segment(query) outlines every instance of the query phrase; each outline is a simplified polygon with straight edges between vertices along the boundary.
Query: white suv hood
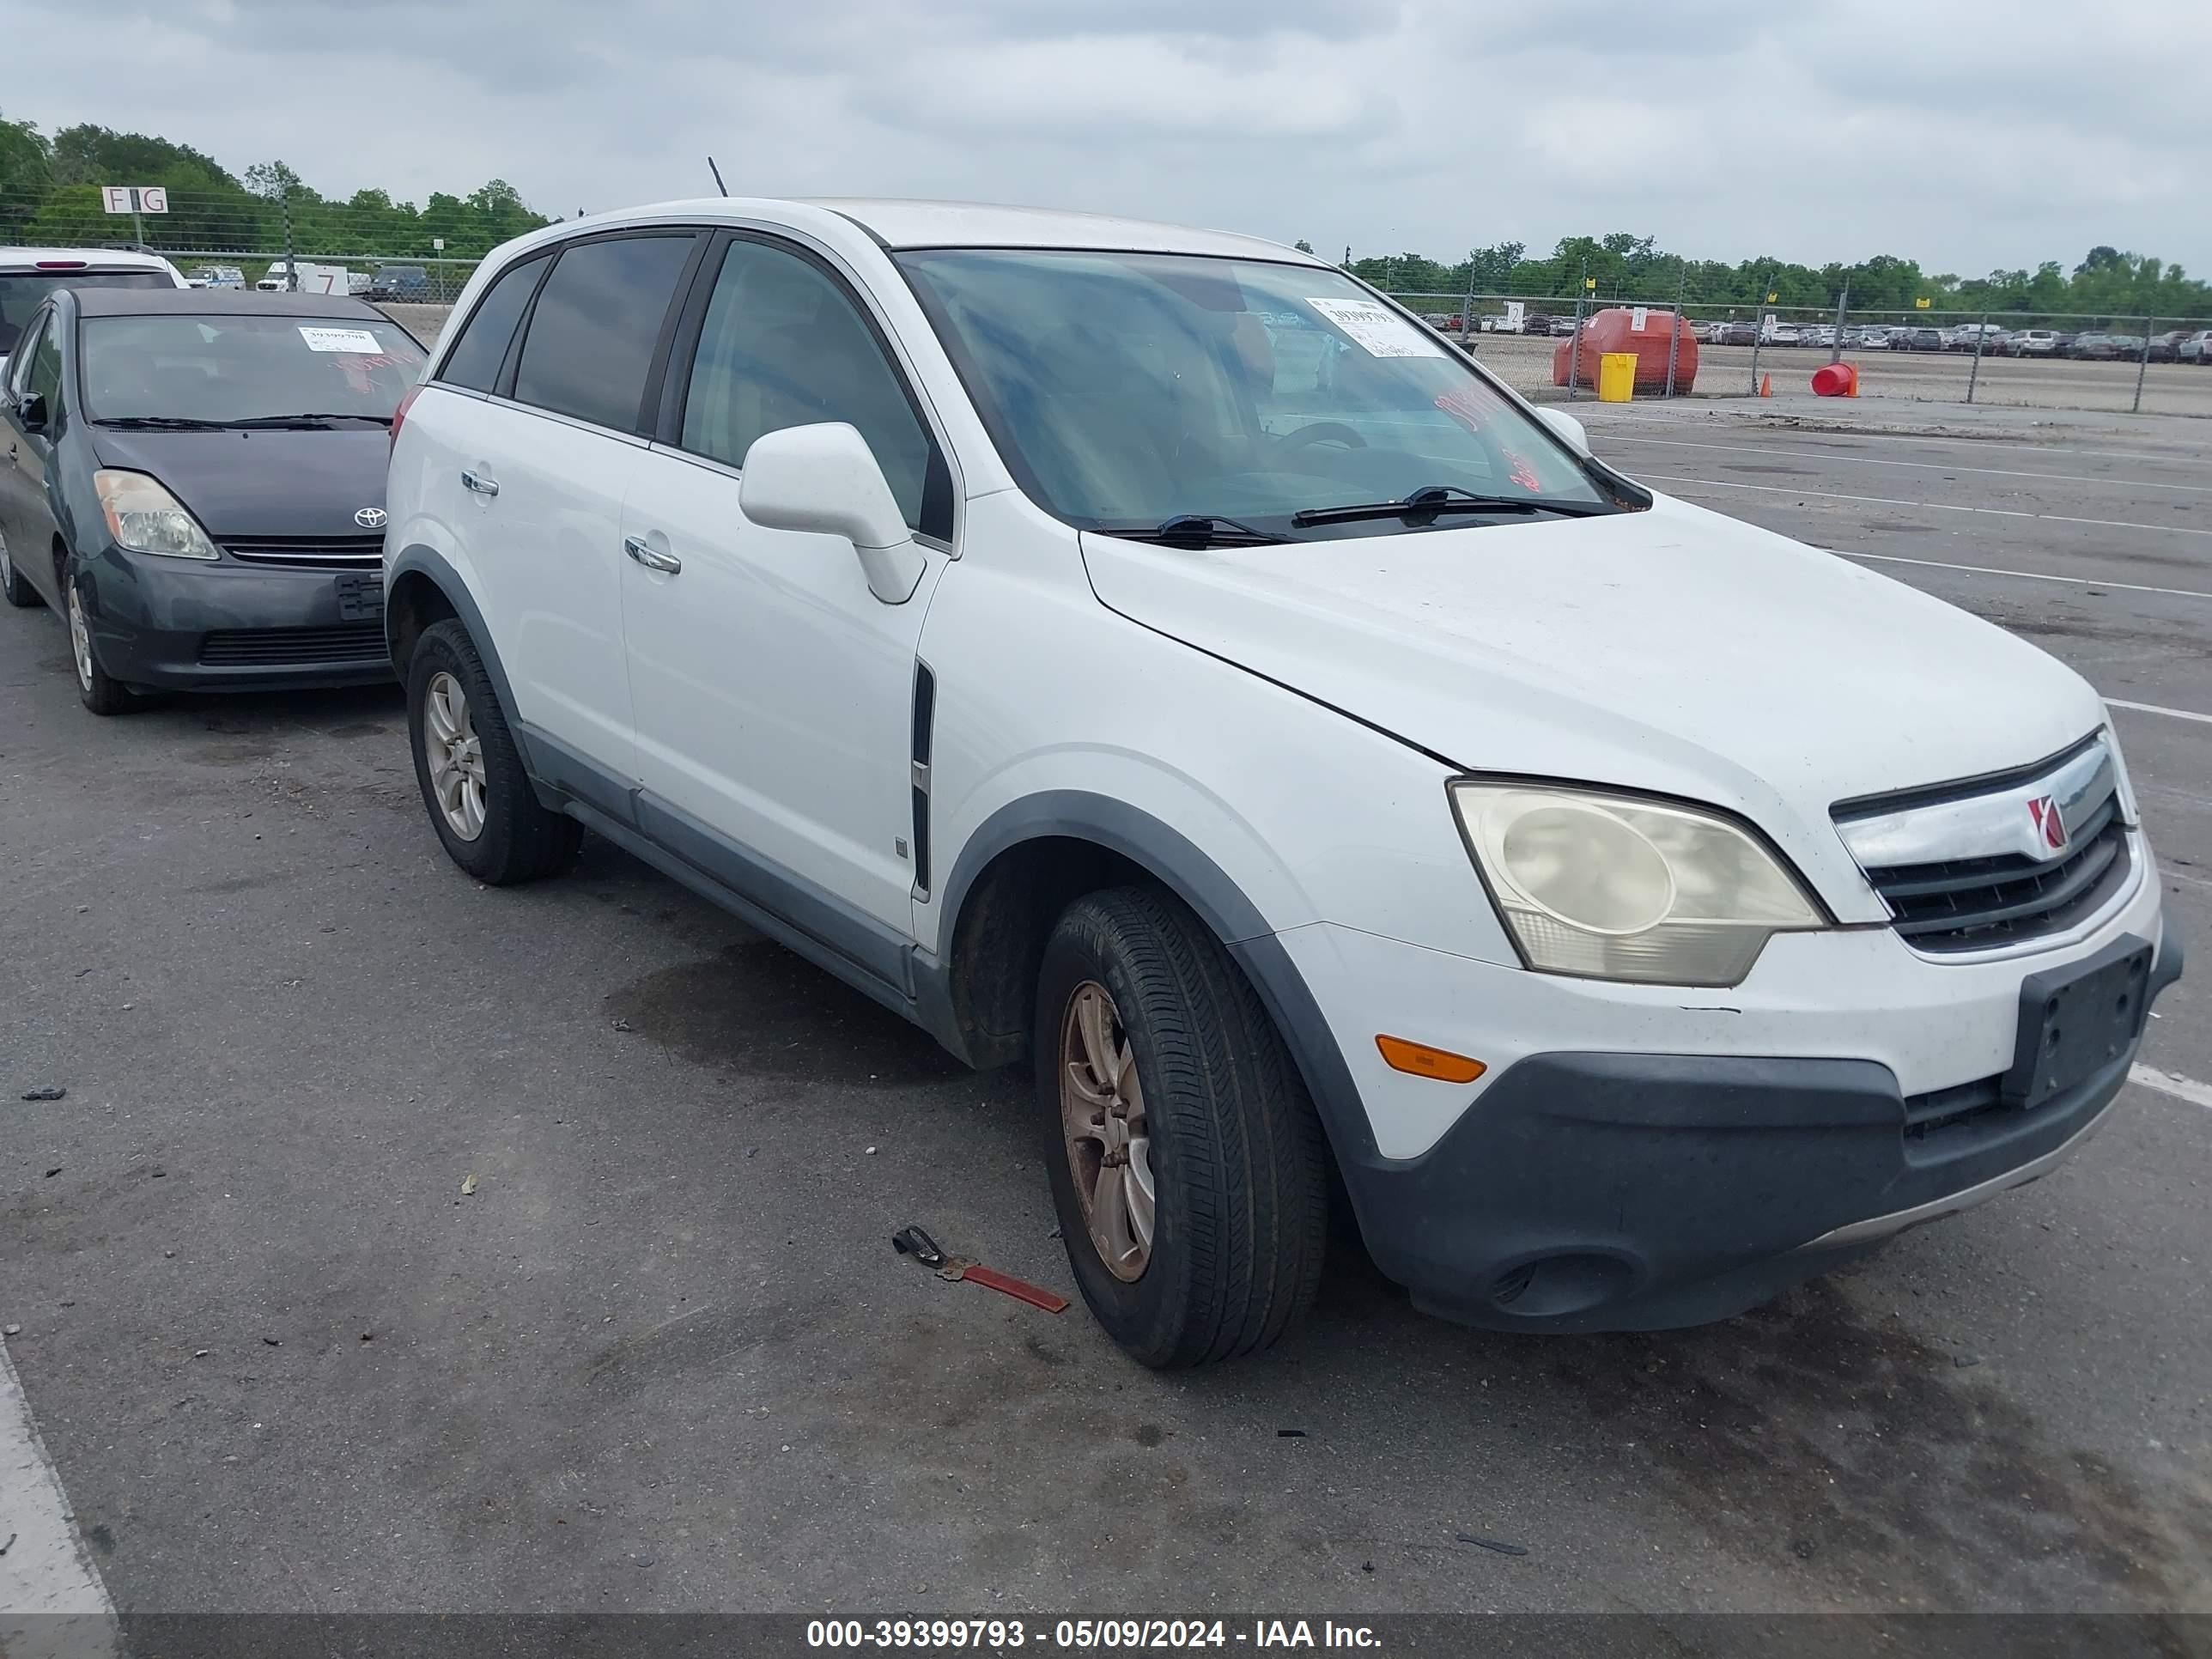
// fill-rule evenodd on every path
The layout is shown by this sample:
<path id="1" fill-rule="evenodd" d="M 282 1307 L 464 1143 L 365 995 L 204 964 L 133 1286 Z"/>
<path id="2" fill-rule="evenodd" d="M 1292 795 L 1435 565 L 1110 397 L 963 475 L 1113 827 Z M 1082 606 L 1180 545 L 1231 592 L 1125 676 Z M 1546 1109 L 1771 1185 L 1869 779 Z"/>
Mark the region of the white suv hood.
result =
<path id="1" fill-rule="evenodd" d="M 1840 557 L 1664 496 L 1651 511 L 1246 549 L 1188 551 L 1084 535 L 1085 558 L 1098 598 L 1124 616 L 1315 698 L 1468 769 L 1539 775 L 1669 793 L 1736 809 L 1790 842 L 1774 809 L 1825 830 L 1831 803 L 1846 798 L 1972 776 L 2045 758 L 2103 723 L 2101 702 L 2075 673 L 2010 633 Z"/>

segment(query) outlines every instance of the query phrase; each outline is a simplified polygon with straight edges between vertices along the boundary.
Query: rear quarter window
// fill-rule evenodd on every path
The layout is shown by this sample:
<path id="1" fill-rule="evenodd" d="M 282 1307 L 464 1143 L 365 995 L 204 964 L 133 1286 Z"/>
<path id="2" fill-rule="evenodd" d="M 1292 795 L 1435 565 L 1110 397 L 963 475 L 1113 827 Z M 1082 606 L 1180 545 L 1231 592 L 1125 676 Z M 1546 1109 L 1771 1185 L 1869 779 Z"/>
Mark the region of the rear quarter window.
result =
<path id="1" fill-rule="evenodd" d="M 572 244 L 562 251 L 531 312 L 513 393 L 519 401 L 625 432 L 639 430 L 643 398 L 656 349 L 678 283 L 697 239 L 691 234 L 622 237 Z"/>
<path id="2" fill-rule="evenodd" d="M 442 382 L 487 392 L 493 389 L 524 310 L 550 256 L 542 255 L 507 269 L 493 284 L 470 316 L 435 377 Z"/>

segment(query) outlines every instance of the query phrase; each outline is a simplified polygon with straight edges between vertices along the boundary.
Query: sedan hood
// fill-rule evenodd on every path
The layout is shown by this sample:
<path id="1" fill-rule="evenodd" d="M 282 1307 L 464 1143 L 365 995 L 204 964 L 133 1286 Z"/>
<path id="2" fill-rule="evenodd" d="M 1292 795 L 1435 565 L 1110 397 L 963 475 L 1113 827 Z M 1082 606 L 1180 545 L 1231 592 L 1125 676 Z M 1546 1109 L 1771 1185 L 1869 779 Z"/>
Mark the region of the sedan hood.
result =
<path id="1" fill-rule="evenodd" d="M 377 532 L 357 523 L 353 515 L 362 507 L 382 507 L 390 445 L 388 432 L 378 426 L 347 423 L 326 430 L 146 431 L 93 428 L 94 447 L 103 465 L 149 472 L 187 506 L 216 543 L 234 538 L 361 537 Z"/>
<path id="2" fill-rule="evenodd" d="M 1085 558 L 1098 598 L 1131 619 L 1262 675 L 1469 770 L 1539 775 L 1666 793 L 1736 809 L 1786 840 L 1786 821 L 1826 830 L 1829 805 L 1843 799 L 1984 774 L 2047 757 L 2105 720 L 2098 696 L 2073 672 L 2009 633 L 1840 557 L 1664 496 L 1650 511 L 1246 549 L 1186 551 L 1085 534 Z"/>

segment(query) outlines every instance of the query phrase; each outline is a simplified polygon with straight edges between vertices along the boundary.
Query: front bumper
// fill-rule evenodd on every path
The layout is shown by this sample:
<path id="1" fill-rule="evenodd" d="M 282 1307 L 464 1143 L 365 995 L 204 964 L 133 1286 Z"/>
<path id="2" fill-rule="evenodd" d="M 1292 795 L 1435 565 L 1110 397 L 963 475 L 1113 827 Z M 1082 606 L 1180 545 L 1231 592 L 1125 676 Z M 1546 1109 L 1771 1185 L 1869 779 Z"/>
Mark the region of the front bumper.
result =
<path id="1" fill-rule="evenodd" d="M 173 690 L 227 690 L 352 685 L 389 682 L 393 673 L 383 636 L 380 574 L 217 561 L 185 561 L 109 548 L 77 562 L 96 658 L 109 676 L 132 686 Z"/>
<path id="2" fill-rule="evenodd" d="M 1370 1255 L 1426 1310 L 1487 1328 L 1571 1331 L 1665 1328 L 1727 1317 L 1872 1249 L 1895 1232 L 1964 1209 L 2053 1169 L 2099 1127 L 2126 1079 L 2142 1029 L 2124 1055 L 2067 1092 L 2026 1111 L 2001 1102 L 1995 1084 L 2011 1060 L 2021 980 L 2033 972 L 2085 959 L 2128 934 L 2155 945 L 2150 997 L 2180 977 L 2183 945 L 2148 878 L 2087 936 L 2062 950 L 1973 965 L 1927 963 L 1883 929 L 1824 936 L 1833 951 L 1826 973 L 1759 970 L 1736 991 L 1650 993 L 1478 964 L 1331 928 L 1279 934 L 1328 1015 L 1361 1120 L 1348 1125 L 1341 1101 L 1321 1103 Z M 1379 1030 L 1497 1060 L 1474 1092 L 1387 1071 L 1373 1048 Z M 1407 1121 L 1406 1110 L 1437 1111 L 1449 1120 Z M 1409 1134 L 1420 1143 L 1412 1156 L 1390 1155 Z M 1417 989 L 1402 970 L 1417 967 L 1431 981 Z"/>

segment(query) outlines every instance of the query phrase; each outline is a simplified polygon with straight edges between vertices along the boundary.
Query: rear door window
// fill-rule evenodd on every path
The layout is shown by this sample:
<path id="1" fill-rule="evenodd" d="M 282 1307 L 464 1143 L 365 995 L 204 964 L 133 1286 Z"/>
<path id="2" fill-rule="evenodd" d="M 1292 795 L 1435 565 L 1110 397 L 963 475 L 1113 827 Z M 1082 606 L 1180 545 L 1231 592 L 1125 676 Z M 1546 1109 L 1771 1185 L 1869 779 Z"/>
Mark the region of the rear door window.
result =
<path id="1" fill-rule="evenodd" d="M 547 256 L 540 256 L 510 268 L 496 280 L 477 307 L 436 376 L 443 382 L 489 393 L 493 390 L 524 309 L 544 268 Z"/>
<path id="2" fill-rule="evenodd" d="M 51 320 L 42 331 L 33 352 L 27 389 L 30 394 L 45 398 L 46 421 L 51 426 L 64 410 L 62 364 L 58 327 Z"/>
<path id="3" fill-rule="evenodd" d="M 690 234 L 611 238 L 574 244 L 562 251 L 532 308 L 518 367 L 514 394 L 521 402 L 625 432 L 639 431 L 642 403 L 663 325 L 696 238 Z"/>

